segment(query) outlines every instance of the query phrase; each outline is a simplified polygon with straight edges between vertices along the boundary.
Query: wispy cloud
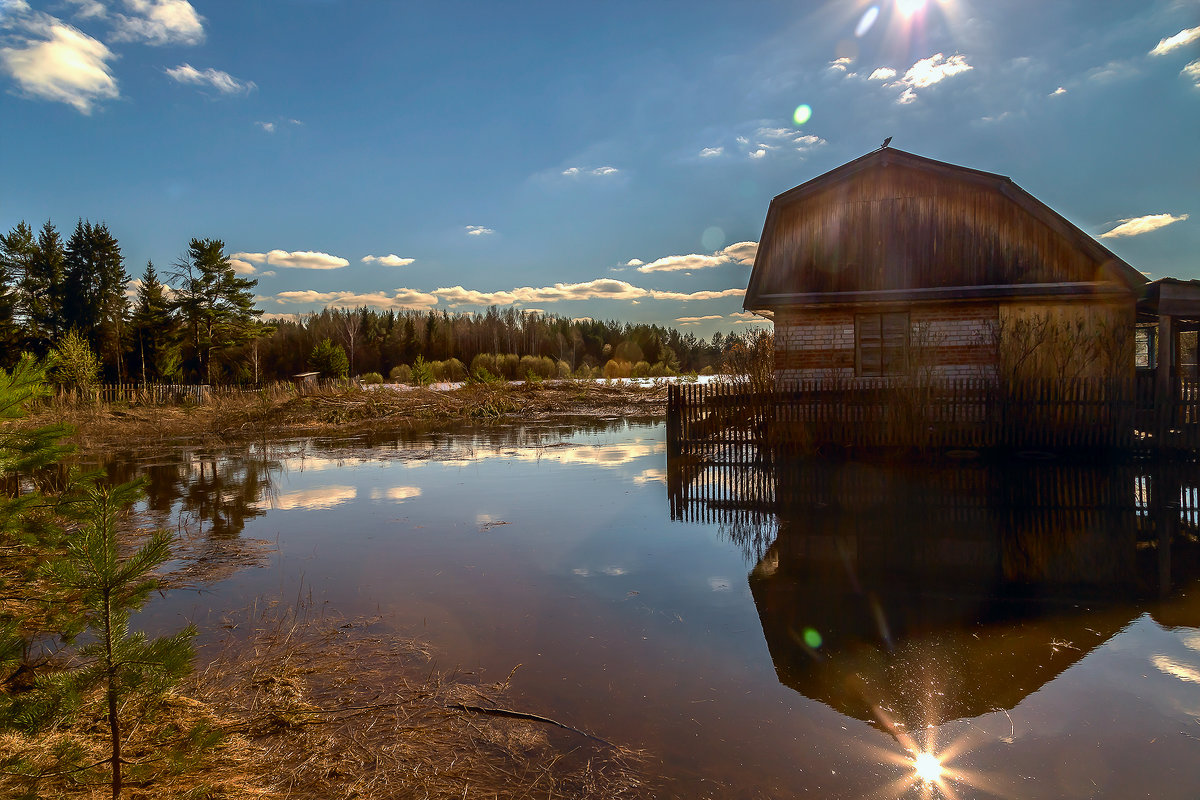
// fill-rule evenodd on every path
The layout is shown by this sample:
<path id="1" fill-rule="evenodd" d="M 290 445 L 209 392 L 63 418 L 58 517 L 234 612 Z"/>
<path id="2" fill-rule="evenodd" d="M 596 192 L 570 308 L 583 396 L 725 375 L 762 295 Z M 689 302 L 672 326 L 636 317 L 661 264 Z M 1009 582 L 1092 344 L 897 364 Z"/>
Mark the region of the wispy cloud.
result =
<path id="1" fill-rule="evenodd" d="M 321 304 L 337 308 L 355 308 L 363 306 L 384 309 L 407 310 L 421 310 L 437 305 L 439 299 L 431 294 L 401 287 L 391 294 L 385 292 L 359 293 L 339 291 L 331 292 L 320 292 L 312 290 L 297 290 L 281 292 L 275 295 L 255 298 L 260 301 L 273 301 L 279 304 L 310 305 Z"/>
<path id="2" fill-rule="evenodd" d="M 469 225 L 465 226 L 466 235 L 475 236 L 483 236 L 490 235 L 495 233 L 494 229 L 491 229 L 483 226 L 473 225 Z"/>
<path id="3" fill-rule="evenodd" d="M 717 157 L 723 154 L 724 150 L 724 146 L 718 146 L 714 147 L 704 147 L 699 153 L 699 157 L 704 158 L 712 158 Z"/>
<path id="4" fill-rule="evenodd" d="M 1172 224 L 1189 219 L 1189 214 L 1174 215 L 1166 213 L 1119 220 L 1115 227 L 1099 236 L 1102 239 L 1129 237 L 1145 234 Z"/>
<path id="5" fill-rule="evenodd" d="M 1059 86 L 1052 92 L 1048 96 L 1052 97 L 1056 96 L 1060 96 L 1066 94 L 1067 90 L 1063 86 Z"/>
<path id="6" fill-rule="evenodd" d="M 691 316 L 679 317 L 674 320 L 682 325 L 695 325 L 706 321 L 723 319 L 722 315 L 705 315 L 703 316 Z"/>
<path id="7" fill-rule="evenodd" d="M 383 266 L 396 267 L 402 267 L 414 263 L 415 258 L 403 258 L 392 254 L 384 256 L 379 256 L 369 255 L 365 256 L 360 260 L 364 263 L 375 263 Z"/>
<path id="8" fill-rule="evenodd" d="M 760 159 L 773 152 L 780 153 L 797 153 L 805 154 L 817 147 L 827 144 L 826 140 L 813 134 L 809 134 L 795 128 L 759 126 L 752 137 L 738 137 L 737 142 L 749 158 Z"/>
<path id="9" fill-rule="evenodd" d="M 276 129 L 276 123 L 270 122 L 256 121 L 254 124 L 259 127 L 263 130 L 268 133 L 274 133 Z"/>
<path id="10" fill-rule="evenodd" d="M 209 86 L 224 94 L 247 93 L 256 88 L 256 84 L 252 81 L 242 81 L 223 71 L 210 68 L 199 70 L 186 63 L 176 67 L 165 70 L 166 74 L 178 83 L 205 86 Z M 275 128 L 274 123 L 258 123 L 267 132 L 274 132 Z"/>
<path id="11" fill-rule="evenodd" d="M 604 177 L 614 175 L 619 173 L 620 169 L 610 166 L 602 166 L 591 168 L 572 166 L 562 170 L 561 174 L 568 177 L 593 176 Z"/>
<path id="12" fill-rule="evenodd" d="M 868 80 L 872 80 L 887 81 L 893 79 L 897 73 L 895 69 L 888 67 L 879 67 L 872 71 L 872 73 L 868 76 Z"/>
<path id="13" fill-rule="evenodd" d="M 119 98 L 119 87 L 108 63 L 116 57 L 103 43 L 52 16 L 38 13 L 9 24 L 21 29 L 22 33 L 15 37 L 11 46 L 0 48 L 0 70 L 10 75 L 25 95 L 34 98 L 69 104 L 83 114 L 90 115 L 98 101 Z"/>
<path id="14" fill-rule="evenodd" d="M 1200 26 L 1192 28 L 1185 29 L 1172 36 L 1162 39 L 1148 54 L 1155 56 L 1161 56 L 1179 48 L 1200 40 Z"/>
<path id="15" fill-rule="evenodd" d="M 152 45 L 182 44 L 193 45 L 201 43 L 204 39 L 203 20 L 188 0 L 124 0 L 124 4 L 130 15 L 119 14 L 115 16 L 116 26 L 114 41 L 131 40 L 140 40 Z"/>
<path id="16" fill-rule="evenodd" d="M 710 255 L 696 254 L 667 256 L 639 266 L 637 271 L 642 273 L 680 271 L 687 271 L 711 268 L 731 263 L 746 265 L 752 265 L 757 251 L 757 242 L 738 242 Z"/>
<path id="17" fill-rule="evenodd" d="M 320 270 L 329 270 L 342 268 L 349 265 L 349 261 L 340 257 L 321 252 L 307 251 L 297 251 L 289 252 L 276 249 L 265 253 L 254 253 L 242 252 L 231 254 L 230 259 L 235 259 L 256 264 L 267 264 L 286 268 Z"/>
<path id="18" fill-rule="evenodd" d="M 107 9 L 104 4 L 95 0 L 68 0 L 74 5 L 78 7 L 74 14 L 75 17 L 83 19 L 103 18 L 107 16 Z"/>

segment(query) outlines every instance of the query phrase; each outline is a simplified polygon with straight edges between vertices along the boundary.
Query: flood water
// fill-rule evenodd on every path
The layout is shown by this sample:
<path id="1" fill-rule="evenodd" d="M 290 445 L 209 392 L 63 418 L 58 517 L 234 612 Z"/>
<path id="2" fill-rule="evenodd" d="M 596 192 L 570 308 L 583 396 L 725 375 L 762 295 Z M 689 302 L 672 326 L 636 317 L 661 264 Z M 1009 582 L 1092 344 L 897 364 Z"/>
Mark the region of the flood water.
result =
<path id="1" fill-rule="evenodd" d="M 473 671 L 486 681 L 502 681 L 514 668 L 512 705 L 651 753 L 660 796 L 717 797 L 1196 798 L 1200 793 L 1200 551 L 1195 468 L 1073 465 L 1031 456 L 999 467 L 965 457 L 929 466 L 814 460 L 783 465 L 668 463 L 662 421 L 478 429 L 371 439 L 293 440 L 206 450 L 186 447 L 108 453 L 94 459 L 117 477 L 148 476 L 147 514 L 180 531 L 190 557 L 204 555 L 215 571 L 155 601 L 145 614 L 149 626 L 207 625 L 263 599 L 303 600 L 346 616 L 379 615 L 400 635 L 418 635 L 433 646 L 438 666 Z M 913 769 L 921 752 L 941 762 L 923 780 Z"/>

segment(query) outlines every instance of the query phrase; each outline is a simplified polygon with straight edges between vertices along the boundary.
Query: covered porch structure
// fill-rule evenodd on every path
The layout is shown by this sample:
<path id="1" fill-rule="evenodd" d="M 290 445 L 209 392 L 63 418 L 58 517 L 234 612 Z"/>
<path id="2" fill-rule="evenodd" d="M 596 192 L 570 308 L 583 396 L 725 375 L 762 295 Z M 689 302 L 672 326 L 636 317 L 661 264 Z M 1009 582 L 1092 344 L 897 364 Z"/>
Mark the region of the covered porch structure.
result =
<path id="1" fill-rule="evenodd" d="M 1145 294 L 1137 305 L 1137 324 L 1135 346 L 1137 373 L 1137 405 L 1135 413 L 1135 426 L 1140 436 L 1151 441 L 1155 449 L 1200 449 L 1200 368 L 1197 355 L 1200 332 L 1200 281 L 1162 278 L 1147 284 Z"/>

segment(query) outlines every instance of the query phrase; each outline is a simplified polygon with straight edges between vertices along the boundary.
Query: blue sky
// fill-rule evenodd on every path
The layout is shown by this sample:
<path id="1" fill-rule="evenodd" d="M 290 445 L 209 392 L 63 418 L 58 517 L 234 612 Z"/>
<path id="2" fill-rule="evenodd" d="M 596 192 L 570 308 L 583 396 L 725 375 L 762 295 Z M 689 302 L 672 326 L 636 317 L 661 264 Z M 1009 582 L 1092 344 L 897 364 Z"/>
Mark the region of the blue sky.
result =
<path id="1" fill-rule="evenodd" d="M 331 304 L 477 311 L 494 302 L 560 314 L 681 325 L 702 335 L 743 325 L 741 299 L 770 197 L 893 140 L 892 146 L 937 159 L 1004 174 L 1149 275 L 1200 279 L 1200 0 L 1046 2 L 955 0 L 851 2 L 375 2 L 344 0 L 0 0 L 0 229 L 52 220 L 68 234 L 78 217 L 108 222 L 136 278 L 149 258 L 165 271 L 194 237 L 223 239 L 239 270 L 259 279 L 260 306 L 271 314 L 307 312 Z"/>

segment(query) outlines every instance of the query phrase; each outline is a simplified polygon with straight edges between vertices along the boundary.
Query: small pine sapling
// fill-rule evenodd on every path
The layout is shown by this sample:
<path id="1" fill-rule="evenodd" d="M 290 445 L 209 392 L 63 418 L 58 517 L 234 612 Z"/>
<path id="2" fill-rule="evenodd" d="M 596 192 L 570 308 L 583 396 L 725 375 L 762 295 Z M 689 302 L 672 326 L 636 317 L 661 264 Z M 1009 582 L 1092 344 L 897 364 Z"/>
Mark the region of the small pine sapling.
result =
<path id="1" fill-rule="evenodd" d="M 85 609 L 89 641 L 77 651 L 84 664 L 73 672 L 73 679 L 81 690 L 99 686 L 106 702 L 109 737 L 112 797 L 119 798 L 123 783 L 122 726 L 121 709 L 137 701 L 146 706 L 189 673 L 194 653 L 190 643 L 197 630 L 191 625 L 175 635 L 149 640 L 144 633 L 130 631 L 130 614 L 140 608 L 159 583 L 151 574 L 170 557 L 170 532 L 157 531 L 136 551 L 122 558 L 118 541 L 118 519 L 141 495 L 140 481 L 111 486 L 94 483 L 84 492 L 85 523 L 67 545 L 67 557 L 47 564 L 47 571 L 56 584 L 77 594 L 79 604 Z"/>

